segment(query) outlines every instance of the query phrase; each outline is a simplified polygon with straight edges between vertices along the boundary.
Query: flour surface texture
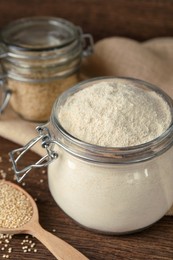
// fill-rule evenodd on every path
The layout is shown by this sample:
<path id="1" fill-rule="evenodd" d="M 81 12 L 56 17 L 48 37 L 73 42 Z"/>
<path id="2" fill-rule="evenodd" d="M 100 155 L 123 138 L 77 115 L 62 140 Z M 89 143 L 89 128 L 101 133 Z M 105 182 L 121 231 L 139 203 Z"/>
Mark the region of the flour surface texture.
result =
<path id="1" fill-rule="evenodd" d="M 160 95 L 153 91 L 147 91 L 130 84 L 124 84 L 121 82 L 115 82 L 103 82 L 97 83 L 77 92 L 68 98 L 65 103 L 61 108 L 58 115 L 58 118 L 63 128 L 73 136 L 87 143 L 107 147 L 125 147 L 137 145 L 145 143 L 154 139 L 161 135 L 168 128 L 171 123 L 171 112 L 168 105 Z"/>
<path id="2" fill-rule="evenodd" d="M 58 150 L 59 157 L 51 163 L 48 168 L 49 187 L 52 195 L 59 206 L 69 216 L 82 226 L 102 232 L 117 234 L 125 234 L 141 230 L 151 225 L 161 218 L 169 210 L 173 203 L 173 183 L 172 158 L 173 154 L 172 135 L 172 102 L 158 89 L 138 80 L 120 79 L 114 78 L 102 79 L 85 81 L 62 95 L 54 107 L 54 113 L 59 122 L 66 131 L 77 139 L 71 142 L 68 134 L 58 131 L 62 145 Z M 142 146 L 138 150 L 131 146 L 143 144 L 156 138 L 167 130 L 168 135 L 163 136 L 161 146 L 158 139 L 154 143 Z M 107 147 L 126 147 L 123 152 L 116 149 L 107 149 Z M 83 145 L 78 145 L 78 139 L 84 141 Z M 95 144 L 96 147 L 86 145 L 86 143 Z"/>

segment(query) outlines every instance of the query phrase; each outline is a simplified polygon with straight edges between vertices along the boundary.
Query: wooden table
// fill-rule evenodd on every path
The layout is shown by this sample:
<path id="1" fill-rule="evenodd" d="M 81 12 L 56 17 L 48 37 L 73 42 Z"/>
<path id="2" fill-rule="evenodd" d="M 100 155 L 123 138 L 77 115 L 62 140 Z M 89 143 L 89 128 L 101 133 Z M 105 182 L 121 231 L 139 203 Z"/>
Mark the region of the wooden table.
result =
<path id="1" fill-rule="evenodd" d="M 145 259 L 149 260 L 154 259 L 173 259 L 173 217 L 166 216 L 151 227 L 142 232 L 130 235 L 120 236 L 111 236 L 93 233 L 93 232 L 86 230 L 78 225 L 64 213 L 62 211 L 56 204 L 50 194 L 47 181 L 47 173 L 41 169 L 31 171 L 20 185 L 28 191 L 33 197 L 37 199 L 36 203 L 37 203 L 39 211 L 41 225 L 47 230 L 53 233 L 73 246 L 80 251 L 91 260 L 128 260 L 132 259 L 135 260 Z M 29 259 L 36 260 L 51 260 L 55 259 L 53 255 L 37 240 L 29 236 L 28 239 L 35 243 L 34 247 L 38 252 L 33 251 L 24 253 L 22 247 L 21 242 L 25 239 L 25 235 L 15 235 L 9 243 L 13 253 L 9 254 L 9 259 L 16 260 L 25 260 Z M 13 181 L 14 174 L 11 168 L 8 153 L 19 146 L 7 140 L 0 137 L 0 157 L 2 157 L 0 164 L 0 177 L 5 171 L 6 175 L 6 179 Z M 29 162 L 36 160 L 40 157 L 34 153 L 30 151 L 27 156 Z M 3 256 L 6 252 L 2 249 L 2 243 L 0 246 L 0 259 L 4 259 Z M 20 164 L 26 165 L 26 160 Z"/>

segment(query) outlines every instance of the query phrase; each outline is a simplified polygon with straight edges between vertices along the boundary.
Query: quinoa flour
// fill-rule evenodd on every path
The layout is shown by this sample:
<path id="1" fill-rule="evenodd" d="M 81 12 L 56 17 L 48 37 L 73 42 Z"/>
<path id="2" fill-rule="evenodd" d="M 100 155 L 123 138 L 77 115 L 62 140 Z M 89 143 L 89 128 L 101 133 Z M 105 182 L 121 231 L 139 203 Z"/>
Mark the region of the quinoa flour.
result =
<path id="1" fill-rule="evenodd" d="M 61 108 L 58 116 L 61 123 L 65 130 L 75 137 L 83 141 L 96 145 L 108 147 L 124 147 L 142 144 L 152 140 L 161 135 L 169 126 L 171 122 L 171 112 L 168 105 L 159 94 L 157 94 L 153 91 L 146 91 L 137 88 L 133 85 L 116 82 L 102 82 L 93 85 L 76 93 L 68 98 L 65 104 Z"/>
<path id="2" fill-rule="evenodd" d="M 163 145 L 162 148 L 162 154 L 155 153 L 154 145 L 148 145 L 147 149 L 141 149 L 143 153 L 143 158 L 139 157 L 135 162 L 129 163 L 132 156 L 126 161 L 131 150 L 127 146 L 131 146 L 145 143 L 158 137 L 170 127 L 172 115 L 172 105 L 168 103 L 168 99 L 162 96 L 161 92 L 153 90 L 144 83 L 136 81 L 131 81 L 127 79 L 114 79 L 104 80 L 100 79 L 95 85 L 95 80 L 87 82 L 72 90 L 73 92 L 65 94 L 55 106 L 59 121 L 66 131 L 70 134 L 85 142 L 101 146 L 103 149 L 96 148 L 91 150 L 86 145 L 77 151 L 77 155 L 72 153 L 73 149 L 73 144 L 78 144 L 77 140 L 73 140 L 72 144 L 67 142 L 69 150 L 58 148 L 57 146 L 59 157 L 48 166 L 48 176 L 49 186 L 52 196 L 63 211 L 78 223 L 85 227 L 102 232 L 120 234 L 138 231 L 151 225 L 161 218 L 171 207 L 173 203 L 173 190 L 172 186 L 173 180 L 173 164 L 171 159 L 173 152 L 173 146 L 163 152 Z M 108 151 L 108 158 L 120 158 L 118 153 L 111 152 L 107 147 L 126 147 L 125 151 L 122 155 L 120 163 L 104 161 Z M 105 156 L 96 157 L 101 149 L 101 154 L 105 152 Z M 148 151 L 155 155 L 148 160 Z M 86 159 L 79 156 L 86 151 Z M 66 136 L 62 134 L 63 138 L 62 147 L 66 140 Z M 169 134 L 169 141 L 171 144 L 172 139 Z M 65 101 L 65 97 L 70 94 Z"/>

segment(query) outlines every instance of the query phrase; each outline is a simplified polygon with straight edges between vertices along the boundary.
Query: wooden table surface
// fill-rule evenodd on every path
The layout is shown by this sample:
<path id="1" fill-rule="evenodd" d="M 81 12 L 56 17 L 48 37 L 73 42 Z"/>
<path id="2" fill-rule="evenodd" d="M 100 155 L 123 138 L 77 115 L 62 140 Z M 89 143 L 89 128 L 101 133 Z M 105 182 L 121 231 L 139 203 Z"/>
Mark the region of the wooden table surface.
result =
<path id="1" fill-rule="evenodd" d="M 93 233 L 81 227 L 66 215 L 62 211 L 56 204 L 51 196 L 48 187 L 46 170 L 41 169 L 31 171 L 20 185 L 30 193 L 32 197 L 38 199 L 36 201 L 39 211 L 41 225 L 46 229 L 72 245 L 87 257 L 92 260 L 124 260 L 157 259 L 173 259 L 173 217 L 166 216 L 149 228 L 139 233 L 122 236 L 111 236 Z M 9 259 L 16 260 L 24 260 L 28 259 L 39 260 L 51 260 L 55 259 L 53 255 L 35 238 L 29 236 L 28 240 L 30 240 L 35 244 L 34 248 L 36 252 L 32 249 L 31 252 L 24 252 L 23 246 L 21 243 L 26 240 L 25 235 L 16 235 L 11 239 L 9 247 L 12 247 L 12 253 L 9 254 Z M 19 147 L 17 144 L 0 137 L 0 164 L 0 178 L 6 173 L 6 179 L 13 181 L 14 176 L 9 159 L 8 153 L 13 149 Z M 27 161 L 30 162 L 39 158 L 35 153 L 29 152 L 27 156 Z M 4 244 L 0 244 L 0 259 L 4 259 L 2 255 L 6 254 L 8 248 L 2 249 Z M 23 161 L 21 164 L 26 165 L 26 161 Z"/>

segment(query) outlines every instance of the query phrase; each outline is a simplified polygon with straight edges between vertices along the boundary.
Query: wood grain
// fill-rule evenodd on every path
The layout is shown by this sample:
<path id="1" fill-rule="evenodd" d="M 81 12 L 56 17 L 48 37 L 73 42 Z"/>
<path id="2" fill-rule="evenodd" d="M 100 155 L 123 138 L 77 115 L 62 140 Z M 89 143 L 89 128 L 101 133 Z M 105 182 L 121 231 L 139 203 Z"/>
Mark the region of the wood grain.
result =
<path id="1" fill-rule="evenodd" d="M 70 20 L 77 25 L 82 27 L 84 32 L 91 33 L 94 37 L 95 41 L 105 37 L 118 36 L 130 37 L 139 40 L 144 40 L 155 37 L 166 36 L 173 36 L 173 24 L 172 20 L 173 8 L 173 1 L 171 0 L 116 0 L 90 0 L 92 1 L 84 0 L 32 0 L 28 1 L 22 0 L 0 0 L 0 28 L 13 20 L 24 17 L 33 16 L 44 16 L 44 15 L 60 17 Z"/>

